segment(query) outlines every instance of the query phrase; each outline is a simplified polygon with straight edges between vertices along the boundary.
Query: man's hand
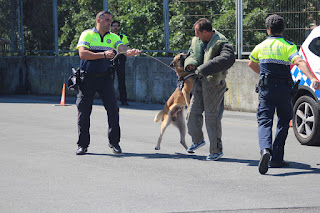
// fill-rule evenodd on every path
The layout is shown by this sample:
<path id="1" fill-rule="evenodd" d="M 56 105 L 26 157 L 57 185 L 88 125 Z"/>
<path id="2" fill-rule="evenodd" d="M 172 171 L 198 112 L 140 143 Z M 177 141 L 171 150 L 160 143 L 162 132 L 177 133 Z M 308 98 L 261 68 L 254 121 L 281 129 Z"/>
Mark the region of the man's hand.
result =
<path id="1" fill-rule="evenodd" d="M 198 71 L 200 70 L 197 70 L 199 69 L 195 70 L 195 74 L 197 75 L 199 79 L 202 79 L 204 77 L 202 73 Z"/>
<path id="2" fill-rule="evenodd" d="M 128 56 L 135 56 L 141 53 L 142 51 L 138 49 L 131 49 L 127 50 L 125 55 Z"/>
<path id="3" fill-rule="evenodd" d="M 297 57 L 294 61 L 293 63 L 297 66 L 298 66 L 298 67 L 311 81 L 311 86 L 316 90 L 318 90 L 320 86 L 320 84 L 319 80 L 317 80 L 313 73 L 310 70 L 307 64 L 301 57 Z"/>
<path id="4" fill-rule="evenodd" d="M 124 44 L 120 44 L 122 45 L 119 45 L 118 49 L 120 53 L 125 54 L 127 56 L 135 56 L 141 53 L 142 51 L 138 49 L 131 49 L 125 45 Z"/>
<path id="5" fill-rule="evenodd" d="M 199 70 L 195 70 L 195 74 L 202 76 L 202 74 Z"/>
<path id="6" fill-rule="evenodd" d="M 196 68 L 195 67 L 193 64 L 189 64 L 188 66 L 187 64 L 186 71 L 190 72 L 194 72 Z"/>
<path id="7" fill-rule="evenodd" d="M 112 58 L 116 55 L 115 54 L 113 50 L 106 50 L 108 51 L 104 51 L 104 57 L 107 58 Z"/>
<path id="8" fill-rule="evenodd" d="M 318 90 L 320 88 L 320 84 L 319 80 L 318 80 L 315 78 L 314 78 L 310 81 L 312 82 L 311 85 L 315 90 Z"/>

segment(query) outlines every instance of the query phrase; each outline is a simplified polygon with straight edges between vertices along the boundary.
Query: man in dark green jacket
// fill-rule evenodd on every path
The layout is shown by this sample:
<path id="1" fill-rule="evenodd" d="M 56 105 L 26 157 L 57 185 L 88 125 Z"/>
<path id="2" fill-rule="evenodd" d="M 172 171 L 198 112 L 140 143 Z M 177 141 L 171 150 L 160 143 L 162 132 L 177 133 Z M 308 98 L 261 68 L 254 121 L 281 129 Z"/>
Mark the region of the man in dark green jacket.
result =
<path id="1" fill-rule="evenodd" d="M 190 55 L 185 61 L 185 67 L 186 71 L 195 72 L 199 77 L 196 81 L 192 95 L 193 94 L 188 112 L 188 133 L 191 135 L 193 143 L 187 150 L 190 154 L 205 144 L 202 128 L 203 124 L 203 111 L 205 114 L 205 119 L 206 127 L 210 144 L 208 160 L 217 160 L 223 156 L 221 135 L 222 137 L 221 122 L 222 116 L 224 109 L 224 94 L 227 89 L 225 79 L 227 74 L 227 70 L 234 64 L 235 60 L 234 50 L 224 35 L 213 29 L 210 21 L 204 18 L 201 18 L 194 24 L 195 36 L 192 40 L 190 48 Z"/>

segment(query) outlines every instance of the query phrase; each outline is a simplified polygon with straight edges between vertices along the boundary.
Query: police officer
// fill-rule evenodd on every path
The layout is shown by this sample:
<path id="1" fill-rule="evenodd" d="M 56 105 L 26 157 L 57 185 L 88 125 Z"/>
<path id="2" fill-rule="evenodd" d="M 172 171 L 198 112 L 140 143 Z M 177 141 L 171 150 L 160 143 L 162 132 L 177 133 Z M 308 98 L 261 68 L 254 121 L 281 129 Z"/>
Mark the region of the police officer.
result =
<path id="1" fill-rule="evenodd" d="M 114 60 L 114 63 L 117 75 L 118 81 L 118 88 L 120 96 L 120 99 L 121 105 L 128 106 L 127 97 L 126 87 L 125 80 L 125 68 L 126 56 L 121 54 Z M 130 45 L 127 36 L 119 31 L 120 27 L 120 21 L 116 20 L 113 20 L 111 24 L 111 32 L 119 36 L 124 45 L 126 45 L 128 48 Z"/>
<path id="2" fill-rule="evenodd" d="M 268 170 L 270 157 L 270 167 L 286 167 L 290 165 L 283 160 L 284 156 L 284 151 L 285 141 L 287 137 L 289 127 L 289 123 L 293 116 L 292 95 L 292 89 L 293 83 L 290 72 L 290 64 L 292 63 L 298 66 L 303 73 L 310 79 L 315 90 L 319 89 L 320 83 L 309 69 L 305 61 L 299 56 L 296 45 L 284 39 L 283 34 L 285 26 L 284 20 L 281 16 L 274 14 L 266 18 L 266 26 L 269 37 L 264 41 L 256 46 L 249 57 L 250 59 L 248 66 L 255 72 L 259 74 L 261 78 L 259 82 L 259 105 L 257 110 L 258 130 L 259 143 L 261 156 L 259 163 L 259 172 L 264 175 Z M 272 128 L 275 109 L 277 112 L 278 120 L 276 134 L 272 144 Z"/>
<path id="3" fill-rule="evenodd" d="M 85 30 L 81 35 L 77 47 L 80 58 L 80 69 L 84 71 L 81 82 L 78 89 L 76 103 L 78 110 L 78 148 L 76 154 L 81 155 L 85 154 L 90 143 L 90 136 L 89 132 L 90 122 L 90 115 L 92 110 L 92 106 L 95 93 L 98 92 L 102 100 L 108 116 L 108 128 L 109 147 L 112 148 L 114 153 L 123 153 L 119 145 L 120 140 L 119 109 L 115 95 L 112 78 L 109 71 L 110 61 L 115 55 L 113 49 L 123 52 L 128 56 L 133 56 L 138 55 L 141 51 L 137 49 L 130 49 L 126 46 L 123 43 L 118 36 L 112 33 L 109 33 L 110 26 L 112 19 L 112 14 L 107 11 L 101 11 L 96 16 L 96 26 L 92 29 Z"/>

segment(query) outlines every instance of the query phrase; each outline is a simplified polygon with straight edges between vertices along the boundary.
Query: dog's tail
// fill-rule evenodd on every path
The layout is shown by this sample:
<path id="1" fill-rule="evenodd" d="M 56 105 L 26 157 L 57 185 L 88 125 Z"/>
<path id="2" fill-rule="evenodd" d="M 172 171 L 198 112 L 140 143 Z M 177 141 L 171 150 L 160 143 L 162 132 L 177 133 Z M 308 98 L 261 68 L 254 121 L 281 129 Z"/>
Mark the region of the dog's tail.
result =
<path id="1" fill-rule="evenodd" d="M 161 110 L 154 118 L 154 122 L 158 122 L 158 121 L 163 119 L 164 111 L 165 110 Z"/>

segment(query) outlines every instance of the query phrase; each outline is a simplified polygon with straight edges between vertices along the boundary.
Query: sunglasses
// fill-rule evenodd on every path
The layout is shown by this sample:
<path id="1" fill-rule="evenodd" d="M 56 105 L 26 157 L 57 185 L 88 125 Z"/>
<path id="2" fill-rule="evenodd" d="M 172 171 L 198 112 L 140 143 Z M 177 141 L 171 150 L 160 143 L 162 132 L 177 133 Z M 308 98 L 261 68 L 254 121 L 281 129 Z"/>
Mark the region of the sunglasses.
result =
<path id="1" fill-rule="evenodd" d="M 112 17 L 112 13 L 108 11 L 104 11 L 99 17 L 100 19 L 102 15 L 103 16 L 105 14 L 111 15 Z"/>

